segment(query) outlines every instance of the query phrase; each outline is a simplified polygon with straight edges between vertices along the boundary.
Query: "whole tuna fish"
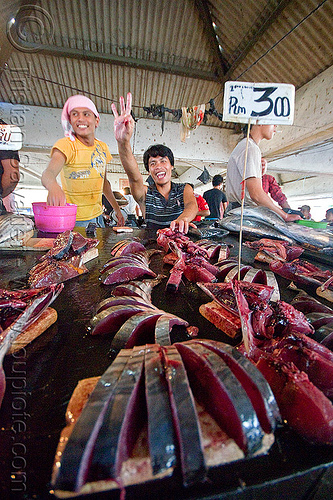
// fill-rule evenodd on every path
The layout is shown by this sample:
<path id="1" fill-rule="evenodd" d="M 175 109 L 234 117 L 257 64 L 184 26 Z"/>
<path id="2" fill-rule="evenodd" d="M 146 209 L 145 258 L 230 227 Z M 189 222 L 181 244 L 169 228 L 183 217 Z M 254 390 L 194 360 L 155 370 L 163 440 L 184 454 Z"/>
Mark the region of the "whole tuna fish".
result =
<path id="1" fill-rule="evenodd" d="M 307 247 L 311 247 L 325 251 L 327 253 L 333 252 L 333 234 L 324 230 L 314 229 L 310 227 L 306 227 L 292 222 L 286 223 L 281 217 L 271 210 L 265 207 L 257 206 L 259 207 L 245 207 L 243 213 L 243 225 L 245 222 L 245 228 L 247 223 L 251 221 L 257 225 L 267 224 L 270 229 L 277 231 L 279 239 L 285 239 L 285 237 Z M 230 211 L 229 214 L 233 216 L 238 216 L 240 225 L 241 208 L 237 208 Z M 225 228 L 229 229 L 228 216 L 219 223 Z M 234 219 L 234 224 L 236 224 L 236 219 Z"/>

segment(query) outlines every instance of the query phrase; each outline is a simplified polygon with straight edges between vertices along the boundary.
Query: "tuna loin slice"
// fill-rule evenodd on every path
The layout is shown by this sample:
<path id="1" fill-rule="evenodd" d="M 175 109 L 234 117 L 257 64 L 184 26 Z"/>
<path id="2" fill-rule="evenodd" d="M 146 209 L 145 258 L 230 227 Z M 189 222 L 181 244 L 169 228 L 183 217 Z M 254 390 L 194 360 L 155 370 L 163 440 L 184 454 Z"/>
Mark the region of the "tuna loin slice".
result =
<path id="1" fill-rule="evenodd" d="M 174 315 L 165 313 L 161 316 L 158 319 L 155 326 L 155 343 L 162 345 L 171 345 L 170 333 L 174 325 L 178 325 L 182 326 L 187 327 L 189 326 L 188 322 Z"/>
<path id="2" fill-rule="evenodd" d="M 203 451 L 203 447 L 200 426 L 194 400 L 182 359 L 175 346 L 162 347 L 170 400 L 173 417 L 173 421 L 179 446 L 182 475 L 184 485 L 189 485 L 202 480 L 206 477 L 206 470 Z"/>
<path id="3" fill-rule="evenodd" d="M 214 352 L 202 345 L 185 342 L 175 344 L 182 357 L 194 395 L 221 427 L 237 444 L 246 454 L 251 455 L 258 451 L 262 447 L 263 432 L 256 413 L 243 387 L 223 360 Z"/>
<path id="4" fill-rule="evenodd" d="M 92 452 L 98 432 L 102 424 L 103 418 L 109 401 L 112 396 L 120 376 L 124 369 L 130 357 L 130 351 L 123 350 L 118 355 L 114 361 L 102 376 L 98 382 L 75 425 L 68 442 L 62 455 L 61 465 L 54 484 L 56 489 L 72 491 L 79 491 L 86 481 Z"/>
<path id="5" fill-rule="evenodd" d="M 112 284 L 116 284 L 130 281 L 145 276 L 150 276 L 155 278 L 156 274 L 152 270 L 147 267 L 143 266 L 139 264 L 123 264 L 114 267 L 105 273 L 106 277 L 103 276 L 103 284 L 107 285 Z"/>
<path id="6" fill-rule="evenodd" d="M 145 311 L 152 311 L 152 308 L 150 306 L 137 304 L 138 305 L 126 305 L 128 306 L 121 305 L 109 307 L 108 309 L 103 310 L 94 316 L 90 321 L 92 329 L 91 334 L 93 335 L 110 333 L 108 334 L 115 334 L 125 321 L 134 315 L 140 312 Z"/>
<path id="7" fill-rule="evenodd" d="M 222 358 L 245 389 L 257 414 L 261 426 L 266 433 L 274 432 L 277 422 L 281 420 L 279 409 L 271 389 L 265 378 L 251 361 L 230 345 L 210 340 L 193 340 L 189 343 L 199 343 L 212 350 Z"/>
<path id="8" fill-rule="evenodd" d="M 154 338 L 154 330 L 156 322 L 160 316 L 165 313 L 162 311 L 157 310 L 153 311 L 144 311 L 136 314 L 125 321 L 114 337 L 111 344 L 111 348 L 118 349 L 125 348 L 131 348 L 135 345 L 142 345 L 148 343 L 152 343 Z"/>
<path id="9" fill-rule="evenodd" d="M 136 442 L 146 414 L 146 407 L 144 399 L 144 379 L 143 375 L 144 357 L 144 348 L 141 346 L 133 349 L 132 354 L 129 361 L 121 375 L 106 409 L 101 427 L 97 436 L 92 456 L 89 476 L 89 480 L 112 479 L 117 479 L 120 475 L 122 463 L 129 458 Z"/>
<path id="10" fill-rule="evenodd" d="M 173 468 L 176 464 L 176 437 L 174 432 L 172 414 L 169 398 L 168 387 L 164 375 L 164 370 L 162 360 L 161 348 L 157 344 L 146 346 L 145 353 L 145 385 L 147 406 L 148 418 L 148 431 L 149 447 L 153 473 L 156 474 L 167 471 L 173 472 Z"/>

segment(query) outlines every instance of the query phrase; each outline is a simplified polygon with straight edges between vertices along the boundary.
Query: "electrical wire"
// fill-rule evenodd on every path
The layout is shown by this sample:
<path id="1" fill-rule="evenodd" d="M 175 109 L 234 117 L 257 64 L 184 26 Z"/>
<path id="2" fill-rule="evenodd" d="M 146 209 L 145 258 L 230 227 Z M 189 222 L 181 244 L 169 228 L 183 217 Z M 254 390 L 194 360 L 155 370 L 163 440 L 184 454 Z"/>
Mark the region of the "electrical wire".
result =
<path id="1" fill-rule="evenodd" d="M 236 81 L 240 78 L 270 52 L 281 42 L 285 39 L 292 33 L 306 20 L 318 10 L 327 0 L 322 0 L 322 2 L 318 5 L 308 14 L 302 19 L 292 28 L 268 49 L 257 59 L 249 66 L 236 78 L 232 81 Z M 214 98 L 214 100 L 224 92 L 223 88 Z"/>

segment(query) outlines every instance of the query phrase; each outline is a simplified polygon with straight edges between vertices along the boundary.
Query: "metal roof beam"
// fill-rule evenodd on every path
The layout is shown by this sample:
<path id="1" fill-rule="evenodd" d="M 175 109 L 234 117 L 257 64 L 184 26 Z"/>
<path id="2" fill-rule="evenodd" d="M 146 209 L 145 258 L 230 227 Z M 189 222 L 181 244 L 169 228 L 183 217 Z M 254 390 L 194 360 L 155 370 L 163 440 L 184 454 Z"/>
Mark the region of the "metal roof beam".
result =
<path id="1" fill-rule="evenodd" d="M 162 62 L 156 62 L 128 57 L 118 56 L 114 54 L 107 54 L 88 50 L 48 45 L 44 45 L 21 41 L 22 48 L 27 49 L 31 52 L 34 48 L 37 52 L 58 57 L 65 57 L 92 61 L 131 67 L 138 68 L 140 69 L 184 76 L 191 78 L 212 81 L 219 81 L 218 75 L 213 72 L 207 72 L 189 67 L 174 65 Z"/>
<path id="2" fill-rule="evenodd" d="M 220 45 L 216 36 L 216 33 L 213 26 L 213 19 L 212 19 L 207 0 L 194 0 L 194 2 L 202 19 L 204 23 L 204 31 L 208 39 L 209 43 L 211 47 L 214 58 L 218 65 L 218 73 L 221 78 L 228 70 L 230 66 L 223 56 L 220 50 Z"/>
<path id="3" fill-rule="evenodd" d="M 255 32 L 254 36 L 247 42 L 245 42 L 245 37 L 243 40 L 238 46 L 241 50 L 240 54 L 238 55 L 225 74 L 223 78 L 223 82 L 227 81 L 231 79 L 234 72 L 239 65 L 244 59 L 258 41 L 265 33 L 278 17 L 287 5 L 293 2 L 295 0 L 281 0 L 279 4 L 273 9 L 269 15 L 265 17 L 265 19 L 262 24 L 259 18 L 260 24 L 258 29 L 256 28 L 257 24 L 252 28 Z M 242 48 L 244 45 L 245 44 L 245 48 Z"/>

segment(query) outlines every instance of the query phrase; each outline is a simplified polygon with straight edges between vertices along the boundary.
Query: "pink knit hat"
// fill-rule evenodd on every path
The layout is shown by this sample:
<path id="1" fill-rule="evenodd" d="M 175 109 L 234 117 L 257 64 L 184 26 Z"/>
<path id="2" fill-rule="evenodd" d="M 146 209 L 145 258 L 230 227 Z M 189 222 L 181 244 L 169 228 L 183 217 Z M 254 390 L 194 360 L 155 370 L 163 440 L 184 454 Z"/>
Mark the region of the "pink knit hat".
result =
<path id="1" fill-rule="evenodd" d="M 99 114 L 94 103 L 90 99 L 85 96 L 81 95 L 75 95 L 68 98 L 63 108 L 61 116 L 61 121 L 64 132 L 65 137 L 69 137 L 73 142 L 75 139 L 73 129 L 70 123 L 70 112 L 75 108 L 86 108 L 93 112 L 96 117 L 99 118 Z"/>

